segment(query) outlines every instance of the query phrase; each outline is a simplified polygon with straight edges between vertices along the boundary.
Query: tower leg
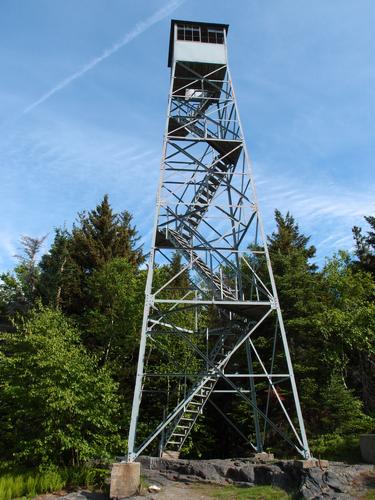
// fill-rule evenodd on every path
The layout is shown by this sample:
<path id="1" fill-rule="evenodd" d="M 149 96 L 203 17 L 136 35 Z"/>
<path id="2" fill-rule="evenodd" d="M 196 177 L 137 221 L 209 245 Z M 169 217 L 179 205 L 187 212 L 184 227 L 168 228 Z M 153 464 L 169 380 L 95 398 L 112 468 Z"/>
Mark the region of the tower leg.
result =
<path id="1" fill-rule="evenodd" d="M 295 380 L 293 366 L 291 360 L 286 334 L 281 311 L 279 304 L 277 307 L 277 314 L 283 346 L 284 347 L 285 359 L 287 364 L 294 401 L 297 415 L 298 422 L 300 430 L 300 434 L 303 445 L 303 454 L 305 459 L 311 458 L 306 432 L 299 399 L 298 392 Z"/>
<path id="2" fill-rule="evenodd" d="M 136 430 L 142 393 L 142 385 L 144 365 L 144 359 L 146 347 L 147 329 L 147 324 L 149 309 L 149 307 L 146 303 L 143 321 L 138 360 L 136 379 L 134 392 L 130 425 L 129 429 L 128 446 L 128 461 L 131 462 L 135 459 L 135 448 Z"/>
<path id="3" fill-rule="evenodd" d="M 257 404 L 256 391 L 254 379 L 252 375 L 254 374 L 252 358 L 251 353 L 251 349 L 249 341 L 247 339 L 246 344 L 246 352 L 248 368 L 248 372 L 250 376 L 249 380 L 250 386 L 250 391 L 251 399 L 253 403 L 255 408 L 257 408 Z M 258 412 L 254 408 L 253 413 L 254 424 L 256 436 L 256 444 L 257 452 L 260 453 L 263 451 L 263 445 L 261 435 L 259 420 L 259 416 Z"/>

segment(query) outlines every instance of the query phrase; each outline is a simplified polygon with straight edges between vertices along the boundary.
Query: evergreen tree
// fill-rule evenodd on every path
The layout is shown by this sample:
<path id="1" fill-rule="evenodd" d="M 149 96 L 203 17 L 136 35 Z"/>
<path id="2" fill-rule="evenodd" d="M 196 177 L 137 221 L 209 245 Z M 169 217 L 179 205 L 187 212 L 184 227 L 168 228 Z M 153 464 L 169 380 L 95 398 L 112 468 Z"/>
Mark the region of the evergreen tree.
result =
<path id="1" fill-rule="evenodd" d="M 356 249 L 355 253 L 359 259 L 360 264 L 364 270 L 372 272 L 372 274 L 375 274 L 375 216 L 365 216 L 364 218 L 369 225 L 371 230 L 367 231 L 367 235 L 362 235 L 362 229 L 356 226 L 352 229 L 356 245 Z"/>
<path id="2" fill-rule="evenodd" d="M 62 310 L 71 312 L 75 310 L 77 305 L 74 301 L 81 295 L 84 279 L 84 274 L 82 269 L 72 257 L 70 250 L 71 242 L 71 236 L 67 230 L 59 228 L 55 230 L 55 238 L 48 253 L 43 255 L 39 265 L 41 272 L 39 288 L 42 297 L 45 303 Z"/>
<path id="3" fill-rule="evenodd" d="M 300 233 L 299 227 L 294 218 L 288 211 L 284 218 L 279 210 L 275 210 L 276 231 L 268 238 L 268 243 L 269 251 L 272 257 L 274 271 L 277 275 L 277 267 L 278 263 L 277 256 L 294 258 L 298 255 L 297 252 L 305 259 L 305 265 L 308 270 L 315 271 L 318 267 L 314 264 L 309 262 L 309 260 L 315 257 L 316 250 L 313 245 L 308 246 L 309 239 L 311 238 Z"/>
<path id="4" fill-rule="evenodd" d="M 114 213 L 109 203 L 107 194 L 105 195 L 103 201 L 93 210 L 87 213 L 85 212 L 80 213 L 78 217 L 78 224 L 74 225 L 72 233 L 71 249 L 70 250 L 73 258 L 81 268 L 85 274 L 91 274 L 95 269 L 99 269 L 107 262 L 116 257 L 123 257 L 136 267 L 144 261 L 141 247 L 137 246 L 139 240 L 136 229 L 131 225 L 132 217 L 127 211 L 118 214 Z"/>
<path id="5" fill-rule="evenodd" d="M 48 254 L 43 256 L 40 264 L 41 272 L 41 290 L 46 303 L 61 308 L 65 312 L 79 316 L 90 307 L 94 306 L 87 287 L 87 281 L 91 275 L 113 259 L 118 258 L 124 258 L 133 266 L 134 272 L 144 260 L 142 249 L 138 244 L 139 239 L 136 228 L 131 224 L 132 216 L 126 211 L 119 214 L 114 213 L 109 203 L 108 197 L 106 194 L 101 203 L 92 211 L 80 213 L 71 233 L 66 230 L 57 229 L 55 239 Z"/>
<path id="6" fill-rule="evenodd" d="M 295 372 L 299 384 L 301 400 L 305 410 L 306 417 L 309 418 L 309 411 L 312 419 L 319 404 L 318 397 L 319 383 L 317 379 L 321 370 L 317 362 L 321 348 L 319 331 L 312 329 L 312 317 L 321 311 L 324 303 L 327 299 L 327 291 L 317 270 L 317 266 L 310 261 L 315 257 L 316 248 L 309 244 L 310 237 L 303 235 L 300 231 L 298 225 L 289 211 L 284 218 L 277 209 L 275 213 L 276 229 L 268 239 L 269 251 L 284 321 L 288 336 L 288 340 Z"/>

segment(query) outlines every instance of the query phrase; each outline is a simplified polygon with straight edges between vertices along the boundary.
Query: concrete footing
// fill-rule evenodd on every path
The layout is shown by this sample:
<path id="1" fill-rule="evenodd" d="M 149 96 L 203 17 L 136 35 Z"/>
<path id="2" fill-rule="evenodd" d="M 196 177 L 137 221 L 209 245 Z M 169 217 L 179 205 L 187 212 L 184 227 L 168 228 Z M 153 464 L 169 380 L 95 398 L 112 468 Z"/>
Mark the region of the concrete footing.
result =
<path id="1" fill-rule="evenodd" d="M 110 487 L 110 499 L 121 499 L 126 498 L 135 494 L 139 491 L 140 483 L 140 463 L 132 462 L 123 462 L 119 463 L 114 463 L 112 467 Z"/>
<path id="2" fill-rule="evenodd" d="M 162 455 L 161 456 L 162 459 L 176 460 L 179 459 L 180 452 L 178 451 L 163 451 Z"/>
<path id="3" fill-rule="evenodd" d="M 269 462 L 274 461 L 274 454 L 270 453 L 263 452 L 259 452 L 254 454 L 254 459 L 261 462 Z"/>
<path id="4" fill-rule="evenodd" d="M 296 460 L 294 461 L 295 465 L 301 469 L 307 469 L 314 468 L 318 467 L 322 469 L 328 468 L 329 464 L 330 463 L 326 460 L 317 459 L 313 458 L 308 458 L 310 459 L 302 460 Z"/>

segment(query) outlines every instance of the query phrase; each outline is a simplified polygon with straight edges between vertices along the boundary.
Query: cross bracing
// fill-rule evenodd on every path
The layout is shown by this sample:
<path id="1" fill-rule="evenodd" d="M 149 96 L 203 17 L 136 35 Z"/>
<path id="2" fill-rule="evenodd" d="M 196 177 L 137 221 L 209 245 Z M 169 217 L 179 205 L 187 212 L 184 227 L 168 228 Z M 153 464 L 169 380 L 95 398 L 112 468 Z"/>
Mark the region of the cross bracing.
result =
<path id="1" fill-rule="evenodd" d="M 181 451 L 209 402 L 218 413 L 246 442 L 251 450 L 262 451 L 277 436 L 305 458 L 310 456 L 286 335 L 255 191 L 254 182 L 240 121 L 228 64 L 190 62 L 174 59 L 171 70 L 171 81 L 152 246 L 150 255 L 139 357 L 129 436 L 128 460 L 133 460 L 146 450 Z M 247 429 L 241 428 L 218 404 L 221 397 L 230 397 L 243 404 L 252 416 Z M 148 421 L 147 407 L 152 399 L 154 409 L 160 408 L 160 422 L 155 424 L 149 435 L 138 431 L 145 428 L 142 418 Z M 170 262 L 171 272 L 163 272 L 163 264 Z M 172 266 L 177 254 L 179 266 Z M 164 380 L 165 392 L 159 390 Z M 156 390 L 160 399 L 153 399 Z"/>

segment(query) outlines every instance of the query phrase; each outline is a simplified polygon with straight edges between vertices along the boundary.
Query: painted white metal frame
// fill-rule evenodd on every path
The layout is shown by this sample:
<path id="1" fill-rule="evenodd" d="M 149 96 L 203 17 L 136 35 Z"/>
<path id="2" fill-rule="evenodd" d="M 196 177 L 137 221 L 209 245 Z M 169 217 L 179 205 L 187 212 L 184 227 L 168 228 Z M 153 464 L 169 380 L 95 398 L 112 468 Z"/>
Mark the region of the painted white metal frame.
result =
<path id="1" fill-rule="evenodd" d="M 159 452 L 166 450 L 180 451 L 208 401 L 254 450 L 263 451 L 268 429 L 281 437 L 306 459 L 310 455 L 287 339 L 255 189 L 251 164 L 245 142 L 228 65 L 173 61 L 156 209 L 145 294 L 145 303 L 128 444 L 128 460 L 133 461 L 160 436 Z M 183 381 L 183 389 L 175 398 L 173 408 L 165 408 L 159 424 L 142 443 L 136 443 L 137 428 L 142 400 L 151 380 L 171 380 Z M 163 356 L 169 356 L 165 338 L 173 338 L 185 344 L 190 356 L 196 356 L 196 369 L 182 369 L 178 363 L 173 371 L 162 373 L 145 361 L 147 349 L 159 349 Z M 253 418 L 253 429 L 247 434 L 222 411 L 214 401 L 215 394 L 234 395 L 247 403 Z M 180 269 L 161 283 L 155 272 L 171 260 L 176 251 L 183 260 Z M 268 338 L 271 346 L 270 359 L 264 359 L 257 343 L 259 336 Z M 222 325 L 211 329 L 207 323 L 207 310 L 213 306 Z M 242 352 L 247 372 L 235 373 L 232 364 L 235 355 Z M 267 387 L 263 405 L 257 389 L 258 383 Z M 280 384 L 286 384 L 287 402 L 280 391 Z M 282 353 L 283 368 L 274 372 Z M 177 284 L 182 276 L 188 277 L 183 286 Z M 189 320 L 181 320 L 181 313 L 190 314 Z"/>

